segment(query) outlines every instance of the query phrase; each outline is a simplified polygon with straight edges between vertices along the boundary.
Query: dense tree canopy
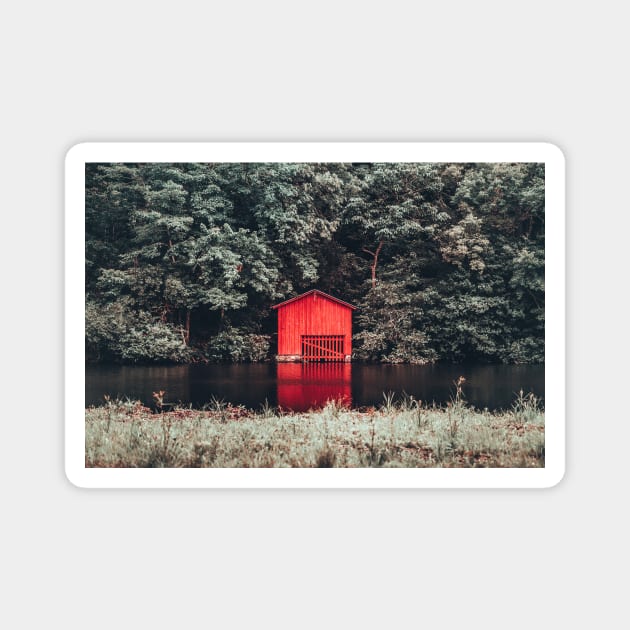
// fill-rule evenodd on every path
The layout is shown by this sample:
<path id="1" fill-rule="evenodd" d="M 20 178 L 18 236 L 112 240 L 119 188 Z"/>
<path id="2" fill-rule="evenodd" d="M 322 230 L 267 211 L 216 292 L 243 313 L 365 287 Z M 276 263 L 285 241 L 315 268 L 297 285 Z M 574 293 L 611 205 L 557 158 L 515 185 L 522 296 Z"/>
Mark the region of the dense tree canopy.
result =
<path id="1" fill-rule="evenodd" d="M 316 287 L 360 307 L 355 314 L 355 359 L 394 362 L 459 361 L 540 362 L 544 360 L 544 165 L 531 163 L 508 164 L 386 163 L 345 164 L 339 163 L 274 163 L 186 164 L 151 163 L 143 164 L 88 164 L 86 171 L 86 348 L 88 360 L 132 362 L 169 361 L 258 361 L 270 358 L 274 350 L 275 315 L 270 305 Z"/>

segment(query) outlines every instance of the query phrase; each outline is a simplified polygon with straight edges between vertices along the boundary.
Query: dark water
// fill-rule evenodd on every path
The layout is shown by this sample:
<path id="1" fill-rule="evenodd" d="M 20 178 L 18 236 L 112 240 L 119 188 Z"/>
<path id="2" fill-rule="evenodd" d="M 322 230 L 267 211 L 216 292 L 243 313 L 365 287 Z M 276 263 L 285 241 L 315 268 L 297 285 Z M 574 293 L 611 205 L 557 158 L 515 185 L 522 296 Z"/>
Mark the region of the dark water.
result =
<path id="1" fill-rule="evenodd" d="M 544 398 L 544 366 L 466 365 L 441 364 L 426 366 L 400 365 L 375 365 L 334 363 L 326 364 L 266 364 L 226 365 L 142 366 L 87 366 L 86 371 L 86 406 L 103 404 L 104 395 L 139 400 L 152 407 L 152 392 L 165 390 L 164 401 L 201 407 L 213 398 L 257 409 L 267 400 L 270 405 L 300 411 L 324 405 L 328 399 L 341 399 L 354 407 L 382 404 L 384 392 L 392 392 L 399 396 L 404 392 L 427 403 L 446 404 L 454 394 L 454 381 L 460 376 L 465 376 L 464 393 L 468 403 L 478 408 L 494 410 L 510 407 L 519 389 Z"/>

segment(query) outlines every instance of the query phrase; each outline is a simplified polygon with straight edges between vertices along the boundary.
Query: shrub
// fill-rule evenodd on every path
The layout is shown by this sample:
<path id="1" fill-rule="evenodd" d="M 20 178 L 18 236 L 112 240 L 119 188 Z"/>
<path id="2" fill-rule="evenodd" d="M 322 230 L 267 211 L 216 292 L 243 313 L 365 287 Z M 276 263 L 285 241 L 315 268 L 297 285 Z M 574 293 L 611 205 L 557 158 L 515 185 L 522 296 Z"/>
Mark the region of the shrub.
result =
<path id="1" fill-rule="evenodd" d="M 86 307 L 86 335 L 86 357 L 90 360 L 108 359 L 129 362 L 151 361 L 158 362 L 168 361 L 183 362 L 190 358 L 190 350 L 185 344 L 180 331 L 168 324 L 152 318 L 150 314 L 143 312 L 139 313 L 130 308 L 126 300 L 118 300 L 102 306 L 88 300 Z"/>
<path id="2" fill-rule="evenodd" d="M 208 342 L 203 350 L 207 360 L 218 362 L 224 361 L 243 362 L 258 362 L 269 358 L 270 340 L 268 335 L 245 333 L 242 329 L 230 327 L 219 333 Z"/>

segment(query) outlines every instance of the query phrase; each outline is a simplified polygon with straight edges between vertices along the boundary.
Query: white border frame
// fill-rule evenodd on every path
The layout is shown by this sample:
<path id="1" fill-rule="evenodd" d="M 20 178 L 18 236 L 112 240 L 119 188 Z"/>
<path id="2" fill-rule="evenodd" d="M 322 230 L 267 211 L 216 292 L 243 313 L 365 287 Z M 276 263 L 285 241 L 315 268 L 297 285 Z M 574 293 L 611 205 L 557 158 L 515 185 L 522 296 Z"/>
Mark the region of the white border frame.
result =
<path id="1" fill-rule="evenodd" d="M 565 158 L 559 148 L 549 143 L 84 143 L 73 146 L 66 155 L 65 266 L 65 469 L 68 479 L 78 487 L 92 488 L 547 488 L 555 485 L 562 479 L 565 469 Z M 538 469 L 459 469 L 426 468 L 384 469 L 357 468 L 349 469 L 131 469 L 85 468 L 85 363 L 84 340 L 85 285 L 85 164 L 91 162 L 264 162 L 544 162 L 546 170 L 545 203 L 546 246 L 545 417 L 546 467 Z"/>

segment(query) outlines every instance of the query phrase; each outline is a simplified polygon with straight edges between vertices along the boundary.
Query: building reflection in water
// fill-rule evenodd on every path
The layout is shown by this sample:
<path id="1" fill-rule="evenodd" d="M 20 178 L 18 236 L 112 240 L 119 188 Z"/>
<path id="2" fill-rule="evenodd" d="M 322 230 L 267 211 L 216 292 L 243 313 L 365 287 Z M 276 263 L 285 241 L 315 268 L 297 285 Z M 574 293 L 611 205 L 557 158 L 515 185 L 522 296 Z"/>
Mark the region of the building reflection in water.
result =
<path id="1" fill-rule="evenodd" d="M 331 362 L 329 363 L 277 363 L 277 399 L 279 408 L 296 411 L 305 411 L 312 408 L 321 408 L 330 400 L 339 401 L 342 405 L 350 407 L 352 403 L 351 386 L 351 363 Z"/>

